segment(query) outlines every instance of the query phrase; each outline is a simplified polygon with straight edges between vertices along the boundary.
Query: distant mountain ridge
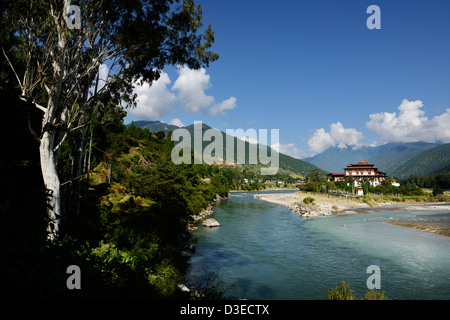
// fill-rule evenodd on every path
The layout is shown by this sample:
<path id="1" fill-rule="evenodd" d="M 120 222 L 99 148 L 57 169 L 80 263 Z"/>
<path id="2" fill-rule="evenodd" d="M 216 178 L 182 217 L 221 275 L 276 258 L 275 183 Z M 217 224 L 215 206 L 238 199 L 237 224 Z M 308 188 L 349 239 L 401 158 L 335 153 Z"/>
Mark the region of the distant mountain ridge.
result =
<path id="1" fill-rule="evenodd" d="M 379 170 L 386 172 L 391 177 L 406 178 L 412 175 L 431 175 L 443 172 L 450 172 L 450 144 L 445 144 L 421 142 L 412 142 L 410 143 L 389 143 L 374 147 L 363 147 L 356 149 L 347 148 L 343 149 L 332 147 L 319 154 L 312 157 L 300 160 L 281 153 L 279 155 L 279 165 L 281 170 L 300 175 L 305 175 L 315 169 L 319 168 L 323 171 L 330 172 L 343 172 L 345 167 L 350 163 L 355 163 L 361 160 L 365 160 L 376 165 Z M 139 127 L 148 129 L 154 133 L 161 131 L 167 133 L 180 127 L 172 125 L 159 121 L 135 121 L 134 124 Z M 194 125 L 183 127 L 193 134 Z M 202 131 L 212 128 L 206 124 L 203 124 Z M 226 134 L 222 131 L 223 138 L 225 142 Z M 247 151 L 249 142 L 245 142 L 246 149 Z M 234 138 L 236 147 L 237 138 Z M 204 146 L 210 143 L 204 142 Z"/>
<path id="2" fill-rule="evenodd" d="M 140 128 L 144 129 L 145 128 L 149 129 L 150 132 L 155 133 L 159 132 L 160 131 L 164 131 L 166 134 L 170 131 L 172 131 L 180 127 L 178 127 L 178 126 L 165 123 L 160 121 L 155 121 L 140 120 L 136 121 L 133 121 L 134 125 L 135 125 Z"/>
<path id="3" fill-rule="evenodd" d="M 331 172 L 343 172 L 343 168 L 350 163 L 355 163 L 361 160 L 366 160 L 371 163 L 375 164 L 378 169 L 387 173 L 390 177 L 406 178 L 413 174 L 420 175 L 429 175 L 450 170 L 450 144 L 444 144 L 421 142 L 412 142 L 410 143 L 389 143 L 375 147 L 363 147 L 355 150 L 351 149 L 341 149 L 334 147 L 328 149 L 316 156 L 304 159 L 306 161 Z"/>
<path id="4" fill-rule="evenodd" d="M 315 165 L 302 160 L 291 157 L 282 153 L 279 153 L 279 168 L 283 171 L 293 174 L 304 176 L 313 170 L 318 169 L 324 171 Z M 163 130 L 166 134 L 170 131 L 172 131 L 178 128 L 177 126 L 164 123 L 160 121 L 134 121 L 135 125 L 141 128 L 147 128 L 151 132 L 155 133 Z M 225 143 L 227 134 L 221 131 L 220 131 L 223 137 L 224 145 L 223 155 L 226 156 Z M 194 124 L 183 127 L 193 134 L 194 130 Z M 209 125 L 205 124 L 202 124 L 202 130 L 203 132 L 209 129 L 213 129 Z M 234 143 L 235 149 L 236 151 L 237 142 L 238 138 L 234 137 Z M 249 142 L 245 141 L 245 147 L 247 151 L 249 148 Z M 211 143 L 207 141 L 203 143 L 203 148 Z M 248 153 L 246 150 L 246 164 L 248 161 Z M 234 158 L 236 159 L 236 154 L 234 154 Z M 192 144 L 194 139 L 191 139 Z"/>
<path id="5" fill-rule="evenodd" d="M 445 173 L 450 172 L 450 143 L 438 146 L 421 153 L 414 157 L 404 162 L 401 167 L 395 168 L 392 172 L 392 176 L 397 176 L 401 178 L 406 178 L 411 175 L 416 175 L 420 176 L 427 175 L 434 175 L 440 173 Z"/>
<path id="6" fill-rule="evenodd" d="M 355 163 L 361 160 L 367 160 L 377 153 L 377 149 L 370 147 L 365 147 L 358 149 L 343 149 L 335 147 L 331 147 L 321 153 L 309 158 L 302 159 L 321 168 L 330 172 L 337 172 L 335 173 L 343 172 L 344 168 L 350 163 Z"/>

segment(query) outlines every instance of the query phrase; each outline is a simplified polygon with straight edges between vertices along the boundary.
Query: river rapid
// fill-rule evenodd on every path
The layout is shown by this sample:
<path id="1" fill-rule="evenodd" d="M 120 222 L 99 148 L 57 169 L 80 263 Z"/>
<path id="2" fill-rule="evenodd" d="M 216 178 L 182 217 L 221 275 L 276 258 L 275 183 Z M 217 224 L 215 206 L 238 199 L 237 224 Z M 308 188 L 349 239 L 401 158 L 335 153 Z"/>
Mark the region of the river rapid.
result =
<path id="1" fill-rule="evenodd" d="M 199 227 L 192 235 L 197 250 L 192 256 L 184 281 L 188 287 L 200 287 L 219 280 L 222 288 L 227 288 L 226 294 L 235 298 L 285 300 L 326 299 L 326 292 L 337 285 L 343 279 L 360 298 L 369 290 L 366 284 L 367 280 L 372 274 L 367 272 L 368 266 L 375 265 L 380 268 L 381 291 L 385 292 L 389 299 L 450 299 L 450 238 L 414 229 L 388 224 L 389 220 L 427 219 L 417 215 L 429 215 L 446 212 L 441 210 L 411 211 L 390 211 L 304 219 L 284 206 L 253 198 L 253 192 L 234 192 L 230 199 L 221 201 L 215 205 L 214 217 L 221 225 L 216 228 Z M 447 215 L 442 217 L 430 215 L 430 219 L 449 219 Z"/>

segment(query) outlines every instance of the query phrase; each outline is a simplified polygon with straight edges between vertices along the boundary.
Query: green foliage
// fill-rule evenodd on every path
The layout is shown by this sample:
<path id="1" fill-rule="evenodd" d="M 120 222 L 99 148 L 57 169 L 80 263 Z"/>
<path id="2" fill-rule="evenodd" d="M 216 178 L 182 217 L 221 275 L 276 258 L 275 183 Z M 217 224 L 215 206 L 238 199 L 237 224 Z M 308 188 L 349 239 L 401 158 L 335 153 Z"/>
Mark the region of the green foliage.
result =
<path id="1" fill-rule="evenodd" d="M 320 183 L 324 182 L 326 178 L 324 174 L 322 173 L 320 169 L 315 169 L 306 175 L 307 182 L 314 182 L 319 184 Z"/>
<path id="2" fill-rule="evenodd" d="M 306 197 L 303 199 L 303 203 L 308 204 L 313 204 L 315 200 L 314 198 L 310 197 Z"/>
<path id="3" fill-rule="evenodd" d="M 111 155 L 112 173 L 112 183 L 104 183 L 109 161 L 109 155 L 93 149 L 97 165 L 91 185 L 84 179 L 80 216 L 65 216 L 61 238 L 50 245 L 45 243 L 45 203 L 29 201 L 30 206 L 15 214 L 8 215 L 9 219 L 1 216 L 0 226 L 2 241 L 2 256 L 9 256 L 18 263 L 0 263 L 0 274 L 9 276 L 1 277 L 1 287 L 10 289 L 2 294 L 13 296 L 23 296 L 58 297 L 70 297 L 76 293 L 65 288 L 66 274 L 61 271 L 71 264 L 79 265 L 83 273 L 83 290 L 75 294 L 85 298 L 174 298 L 178 295 L 177 287 L 185 266 L 185 259 L 179 255 L 182 244 L 179 240 L 180 233 L 184 231 L 192 214 L 197 214 L 211 203 L 217 195 L 226 196 L 229 188 L 223 175 L 241 177 L 238 172 L 224 168 L 202 165 L 174 165 L 169 158 L 173 142 L 138 128 L 129 129 L 124 126 L 109 127 L 96 122 L 92 128 L 100 135 L 94 137 L 93 143 Z M 16 230 L 21 230 L 20 242 L 17 235 Z M 39 276 L 45 268 L 47 276 Z M 39 188 L 34 184 L 30 184 L 30 188 Z M 39 167 L 35 173 L 40 176 Z M 22 188 L 28 194 L 34 193 Z M 25 273 L 23 263 L 27 265 Z"/>
<path id="4" fill-rule="evenodd" d="M 319 169 L 317 167 L 305 161 L 288 156 L 284 154 L 279 154 L 279 171 L 289 175 L 299 175 L 303 176 L 315 169 Z M 234 136 L 234 145 L 235 147 L 232 155 L 234 159 L 237 159 L 238 142 L 244 144 L 245 148 L 245 164 L 242 166 L 244 170 L 251 170 L 260 172 L 260 169 L 264 166 L 259 162 L 256 164 L 249 164 L 249 142 L 244 142 Z M 168 135 L 170 131 L 176 129 L 177 127 L 168 124 L 164 124 L 158 121 L 153 122 L 139 121 L 135 125 L 146 128 L 155 133 L 162 130 Z M 192 137 L 194 136 L 194 125 L 190 125 L 184 128 L 189 131 Z M 206 124 L 202 124 L 202 134 L 207 130 L 212 128 Z M 228 157 L 225 142 L 223 145 L 223 158 Z M 225 132 L 220 132 L 220 133 L 224 142 L 227 140 Z M 203 141 L 202 148 L 204 148 L 211 143 L 207 141 Z M 275 176 L 261 176 L 264 178 L 275 179 Z M 194 139 L 191 139 L 191 147 L 193 147 Z M 231 169 L 243 171 L 242 169 L 230 168 Z M 253 179 L 247 176 L 244 178 Z M 261 177 L 260 173 L 256 174 Z M 269 148 L 268 152 L 271 152 Z"/>
<path id="5" fill-rule="evenodd" d="M 351 290 L 349 285 L 346 285 L 344 281 L 339 281 L 336 287 L 331 289 L 332 290 L 327 290 L 327 299 L 330 300 L 354 300 L 356 299 L 355 292 Z"/>
<path id="6" fill-rule="evenodd" d="M 438 185 L 437 185 L 433 188 L 432 195 L 435 196 L 443 195 L 443 189 Z"/>
<path id="7" fill-rule="evenodd" d="M 377 193 L 385 195 L 391 195 L 414 196 L 420 196 L 424 195 L 424 192 L 419 188 L 415 186 L 403 186 L 397 187 L 392 185 L 389 180 L 386 180 L 382 181 L 381 185 L 377 185 L 376 187 L 370 186 L 368 187 L 368 191 L 372 193 Z"/>
<path id="8" fill-rule="evenodd" d="M 401 183 L 408 186 L 412 186 L 422 188 L 433 188 L 438 187 L 442 189 L 450 189 L 450 172 L 445 172 L 434 175 L 423 176 L 413 175 L 406 179 L 400 180 Z"/>
<path id="9" fill-rule="evenodd" d="M 180 283 L 182 277 L 179 271 L 173 266 L 169 264 L 164 264 L 162 265 L 156 265 L 154 272 L 148 273 L 148 279 L 149 283 L 153 286 L 158 294 L 163 298 L 171 297 L 175 293 L 178 283 Z"/>
<path id="10" fill-rule="evenodd" d="M 318 192 L 320 190 L 318 182 L 310 181 L 303 185 L 301 185 L 299 186 L 299 190 L 307 192 Z"/>
<path id="11" fill-rule="evenodd" d="M 364 195 L 366 195 L 369 193 L 370 185 L 371 187 L 370 182 L 368 179 L 363 179 L 361 182 L 361 186 L 363 189 Z"/>
<path id="12" fill-rule="evenodd" d="M 369 291 L 368 291 L 362 299 L 365 300 L 388 300 L 387 295 L 386 297 L 385 292 L 383 292 L 377 291 L 373 289 Z"/>
<path id="13" fill-rule="evenodd" d="M 2 47 L 21 79 L 26 74 L 26 102 L 19 99 L 21 93 L 16 77 L 5 59 L 0 59 L 0 94 L 2 102 L 9 107 L 4 109 L 1 140 L 10 155 L 1 163 L 2 194 L 0 222 L 0 295 L 49 298 L 73 296 L 92 298 L 144 297 L 149 298 L 173 297 L 184 264 L 179 258 L 180 244 L 177 237 L 185 227 L 190 215 L 204 208 L 218 194 L 227 193 L 227 189 L 218 181 L 207 185 L 200 180 L 195 166 L 175 166 L 169 162 L 172 142 L 165 140 L 163 132 L 154 134 L 131 125 L 127 128 L 122 122 L 126 112 L 119 105 L 123 102 L 132 106 L 136 101 L 131 88 L 135 78 L 149 81 L 156 80 L 165 65 L 186 65 L 190 68 L 206 67 L 218 58 L 217 54 L 209 50 L 215 38 L 211 26 L 202 28 L 202 8 L 191 1 L 112 1 L 81 2 L 82 30 L 63 31 L 60 27 L 63 2 L 27 1 L 2 1 L 0 37 Z M 59 171 L 62 198 L 61 237 L 52 243 L 46 243 L 45 194 L 39 164 L 39 141 L 42 131 L 56 131 L 56 147 L 61 138 L 65 139 L 54 159 Z M 101 90 L 85 94 L 97 78 L 98 68 L 91 66 L 98 52 L 107 52 L 117 68 L 112 68 L 114 75 Z M 72 264 L 79 265 L 83 272 L 83 290 L 76 292 L 65 289 L 66 267 Z M 45 107 L 48 102 L 55 102 L 57 122 L 49 120 L 43 128 L 42 111 L 31 104 L 34 99 Z M 86 176 L 76 176 L 79 165 L 87 167 L 88 157 L 91 167 L 99 167 L 92 185 Z M 58 83 L 52 59 L 57 56 L 65 72 L 64 82 Z M 108 172 L 109 164 L 112 168 L 112 184 L 105 184 L 104 171 Z M 68 41 L 61 53 L 53 43 L 56 39 Z M 81 208 L 77 214 L 71 214 L 74 206 Z M 16 187 L 17 181 L 27 181 L 22 186 Z M 82 132 L 86 135 L 82 144 Z"/>
<path id="14" fill-rule="evenodd" d="M 350 285 L 346 285 L 344 281 L 338 281 L 338 285 L 330 290 L 327 290 L 327 300 L 357 300 L 357 298 L 354 291 L 350 289 Z M 388 299 L 384 292 L 380 292 L 373 289 L 368 291 L 361 300 L 386 300 Z"/>
<path id="15" fill-rule="evenodd" d="M 70 231 L 78 242 L 89 241 L 91 245 L 74 245 L 73 240 L 61 246 L 68 255 L 78 251 L 77 256 L 87 267 L 95 278 L 94 282 L 103 287 L 109 297 L 121 297 L 128 294 L 136 288 L 133 296 L 147 295 L 160 298 L 173 298 L 177 293 L 177 285 L 180 281 L 184 263 L 179 254 L 180 250 L 178 236 L 184 230 L 192 215 L 197 214 L 211 203 L 217 195 L 226 196 L 229 189 L 222 184 L 221 169 L 211 170 L 201 165 L 174 165 L 170 160 L 170 153 L 174 143 L 158 135 L 153 135 L 137 127 L 130 126 L 120 132 L 114 133 L 116 139 L 130 146 L 124 149 L 121 145 L 111 145 L 109 150 L 114 156 L 112 166 L 112 183 L 105 188 L 106 194 L 99 198 L 94 196 L 85 204 L 84 211 L 92 212 L 93 216 L 83 216 L 90 221 L 78 223 L 84 231 Z M 203 176 L 209 176 L 209 183 L 202 180 Z M 112 133 L 106 132 L 106 139 Z M 87 290 L 85 294 L 93 294 Z M 105 167 L 101 162 L 99 167 Z"/>
<path id="16" fill-rule="evenodd" d="M 328 181 L 324 173 L 324 172 L 319 169 L 315 169 L 306 175 L 306 181 L 308 181 L 304 184 L 298 186 L 300 191 L 309 192 L 328 192 L 328 190 L 332 189 L 336 189 L 336 185 L 332 182 Z"/>
<path id="17" fill-rule="evenodd" d="M 423 191 L 415 185 L 411 184 L 404 184 L 402 181 L 400 186 L 398 187 L 392 185 L 391 180 L 387 179 L 382 181 L 378 186 L 372 186 L 366 178 L 361 183 L 361 188 L 362 186 L 365 195 L 371 193 L 387 195 L 415 196 L 422 196 L 426 194 Z M 354 186 L 352 189 L 352 178 L 347 181 L 340 181 L 334 182 L 334 186 L 338 189 L 350 192 L 355 190 Z"/>
<path id="18" fill-rule="evenodd" d="M 398 176 L 402 178 L 405 178 L 412 175 L 419 176 L 426 176 L 435 175 L 441 173 L 449 173 L 450 165 L 450 144 L 448 143 L 430 149 L 420 153 L 414 157 L 403 163 L 401 167 L 400 167 L 391 173 L 395 176 Z M 431 184 L 430 188 L 433 187 Z"/>

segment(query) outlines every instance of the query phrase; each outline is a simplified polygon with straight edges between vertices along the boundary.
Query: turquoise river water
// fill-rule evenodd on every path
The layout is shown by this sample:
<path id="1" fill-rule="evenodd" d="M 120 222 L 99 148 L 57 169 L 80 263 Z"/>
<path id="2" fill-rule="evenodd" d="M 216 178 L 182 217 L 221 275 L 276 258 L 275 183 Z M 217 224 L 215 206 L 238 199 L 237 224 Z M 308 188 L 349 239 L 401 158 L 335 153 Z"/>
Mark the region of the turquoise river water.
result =
<path id="1" fill-rule="evenodd" d="M 381 290 L 385 292 L 389 299 L 450 299 L 450 238 L 414 229 L 388 224 L 388 220 L 448 219 L 448 215 L 444 216 L 416 217 L 420 215 L 428 215 L 446 212 L 441 210 L 407 211 L 390 211 L 304 219 L 283 206 L 252 198 L 254 193 L 232 193 L 231 198 L 217 203 L 213 217 L 222 225 L 217 228 L 200 227 L 192 235 L 197 245 L 184 280 L 187 286 L 199 287 L 212 279 L 220 279 L 223 287 L 228 288 L 227 294 L 237 298 L 283 300 L 326 299 L 326 291 L 336 286 L 339 280 L 344 280 L 360 297 L 368 290 L 366 282 L 371 273 L 366 273 L 368 266 L 375 265 L 380 268 Z"/>

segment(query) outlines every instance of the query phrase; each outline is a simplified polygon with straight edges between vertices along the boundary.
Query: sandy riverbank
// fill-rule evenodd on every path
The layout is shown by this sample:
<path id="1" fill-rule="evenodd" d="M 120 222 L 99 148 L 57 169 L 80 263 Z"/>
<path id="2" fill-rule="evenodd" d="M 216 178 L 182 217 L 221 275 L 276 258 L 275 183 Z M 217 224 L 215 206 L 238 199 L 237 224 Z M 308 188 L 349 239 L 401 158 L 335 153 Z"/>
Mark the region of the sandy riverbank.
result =
<path id="1" fill-rule="evenodd" d="M 267 193 L 254 195 L 254 197 L 265 201 L 279 204 L 285 206 L 305 217 L 310 217 L 344 213 L 352 213 L 348 210 L 354 209 L 371 208 L 368 204 L 350 199 L 339 198 L 331 196 L 316 194 L 313 195 L 301 192 L 297 192 L 295 193 Z M 302 200 L 308 197 L 314 198 L 314 203 L 306 205 Z"/>
<path id="2" fill-rule="evenodd" d="M 254 197 L 266 201 L 283 205 L 291 208 L 297 204 L 302 204 L 304 198 L 309 197 L 314 198 L 314 204 L 319 211 L 324 211 L 322 215 L 330 215 L 325 211 L 333 211 L 332 213 L 337 215 L 363 213 L 390 210 L 450 210 L 450 203 L 441 203 L 437 202 L 429 203 L 416 203 L 388 202 L 383 202 L 373 203 L 370 205 L 360 200 L 350 198 L 346 198 L 323 194 L 313 194 L 302 192 L 297 192 L 293 193 L 273 193 L 255 194 Z"/>
<path id="3" fill-rule="evenodd" d="M 388 221 L 389 224 L 397 225 L 405 227 L 413 228 L 424 231 L 442 235 L 450 237 L 450 222 L 448 221 L 393 221 Z"/>
<path id="4" fill-rule="evenodd" d="M 263 200 L 285 206 L 305 218 L 310 218 L 320 216 L 353 214 L 375 212 L 379 211 L 416 210 L 450 210 L 450 203 L 426 203 L 420 204 L 391 202 L 379 203 L 372 203 L 372 206 L 364 202 L 354 199 L 346 199 L 329 195 L 311 194 L 300 192 L 294 193 L 273 193 L 255 194 L 254 197 Z M 419 229 L 425 231 L 443 235 L 450 236 L 450 222 L 424 221 L 391 221 L 390 223 L 402 226 Z M 302 201 L 307 197 L 315 198 L 313 204 L 306 204 Z"/>

